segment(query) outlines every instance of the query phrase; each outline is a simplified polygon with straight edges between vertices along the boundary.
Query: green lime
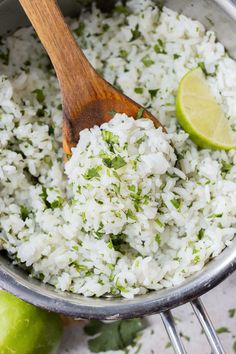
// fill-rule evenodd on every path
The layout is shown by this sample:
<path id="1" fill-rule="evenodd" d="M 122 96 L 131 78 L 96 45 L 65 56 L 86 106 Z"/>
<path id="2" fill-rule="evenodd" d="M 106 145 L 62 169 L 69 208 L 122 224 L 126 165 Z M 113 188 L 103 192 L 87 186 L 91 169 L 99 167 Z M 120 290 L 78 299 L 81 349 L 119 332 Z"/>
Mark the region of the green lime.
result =
<path id="1" fill-rule="evenodd" d="M 229 150 L 236 148 L 236 135 L 233 131 L 224 113 L 211 92 L 201 68 L 197 68 L 187 73 L 180 82 L 177 94 L 176 109 L 176 113 L 178 121 L 185 131 L 189 134 L 191 139 L 199 146 L 208 148 Z"/>
<path id="2" fill-rule="evenodd" d="M 0 354 L 50 354 L 55 352 L 60 342 L 63 330 L 63 326 L 59 315 L 45 311 L 23 301 L 4 291 L 0 291 Z"/>

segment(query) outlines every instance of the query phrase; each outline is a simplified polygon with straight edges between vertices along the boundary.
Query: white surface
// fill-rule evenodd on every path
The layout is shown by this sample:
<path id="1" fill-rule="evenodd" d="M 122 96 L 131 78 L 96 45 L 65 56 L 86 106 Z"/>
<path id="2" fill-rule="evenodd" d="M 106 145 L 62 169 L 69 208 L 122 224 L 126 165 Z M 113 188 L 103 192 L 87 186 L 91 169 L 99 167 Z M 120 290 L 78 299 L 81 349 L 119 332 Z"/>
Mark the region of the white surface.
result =
<path id="1" fill-rule="evenodd" d="M 227 354 L 234 354 L 233 345 L 236 340 L 236 312 L 233 318 L 230 318 L 227 310 L 236 308 L 236 273 L 223 283 L 202 297 L 204 303 L 216 329 L 222 327 L 227 327 L 230 333 L 223 333 L 219 335 Z M 189 340 L 183 338 L 184 343 L 188 353 L 195 354 L 210 354 L 210 348 L 206 339 L 196 318 L 193 313 L 191 306 L 188 304 L 178 308 L 173 311 L 179 331 L 185 336 L 189 337 Z M 155 315 L 148 318 L 149 325 L 140 339 L 141 347 L 139 354 L 169 354 L 173 353 L 173 348 L 166 349 L 165 347 L 169 341 L 159 315 Z M 65 333 L 63 342 L 59 354 L 90 354 L 87 345 L 87 338 L 83 332 L 83 327 L 84 321 L 77 324 L 68 326 Z M 129 354 L 133 354 L 137 351 L 138 345 L 134 348 L 129 349 Z M 125 352 L 119 351 L 114 352 L 107 352 L 107 354 L 119 354 Z"/>

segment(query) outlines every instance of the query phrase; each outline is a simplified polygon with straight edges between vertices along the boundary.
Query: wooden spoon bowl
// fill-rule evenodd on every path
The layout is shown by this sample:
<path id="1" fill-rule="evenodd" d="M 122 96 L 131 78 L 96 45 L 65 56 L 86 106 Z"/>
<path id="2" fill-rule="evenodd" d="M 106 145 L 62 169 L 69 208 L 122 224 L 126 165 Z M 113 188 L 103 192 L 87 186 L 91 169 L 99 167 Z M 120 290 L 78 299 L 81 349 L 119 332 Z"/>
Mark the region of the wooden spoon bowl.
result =
<path id="1" fill-rule="evenodd" d="M 121 113 L 125 113 L 129 116 L 135 117 L 142 107 L 116 89 L 102 78 L 93 68 L 77 44 L 64 19 L 62 14 L 57 5 L 56 0 L 19 0 L 27 15 L 36 31 L 50 58 L 55 69 L 60 85 L 62 95 L 63 117 L 63 147 L 65 154 L 70 154 L 72 147 L 77 145 L 80 131 L 86 128 L 90 128 L 95 125 L 99 125 L 110 120 L 112 116 L 108 113 L 112 111 Z M 160 122 L 145 109 L 142 116 L 152 120 L 156 127 L 161 127 Z"/>

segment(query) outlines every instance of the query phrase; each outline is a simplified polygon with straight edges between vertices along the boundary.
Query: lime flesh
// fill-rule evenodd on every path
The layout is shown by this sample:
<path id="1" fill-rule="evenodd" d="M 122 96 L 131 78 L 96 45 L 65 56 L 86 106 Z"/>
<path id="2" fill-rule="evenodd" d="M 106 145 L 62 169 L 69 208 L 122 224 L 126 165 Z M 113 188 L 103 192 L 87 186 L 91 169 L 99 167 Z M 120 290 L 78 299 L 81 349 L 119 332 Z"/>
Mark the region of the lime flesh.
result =
<path id="1" fill-rule="evenodd" d="M 236 148 L 236 135 L 233 131 L 224 113 L 211 92 L 201 68 L 197 68 L 187 73 L 180 82 L 177 94 L 176 107 L 176 113 L 178 121 L 183 128 L 190 136 L 190 137 L 198 146 L 206 148 L 230 150 Z"/>

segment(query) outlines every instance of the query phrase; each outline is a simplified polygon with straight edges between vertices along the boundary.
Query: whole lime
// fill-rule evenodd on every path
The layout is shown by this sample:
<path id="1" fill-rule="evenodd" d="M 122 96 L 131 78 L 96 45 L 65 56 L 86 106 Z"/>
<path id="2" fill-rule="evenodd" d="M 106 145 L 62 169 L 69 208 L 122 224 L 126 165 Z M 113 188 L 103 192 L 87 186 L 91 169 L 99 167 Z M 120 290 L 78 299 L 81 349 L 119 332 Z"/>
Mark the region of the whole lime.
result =
<path id="1" fill-rule="evenodd" d="M 27 303 L 4 291 L 0 291 L 0 354 L 50 354 L 55 352 L 59 344 L 63 331 L 63 326 L 60 317 L 56 314 L 45 311 Z"/>

